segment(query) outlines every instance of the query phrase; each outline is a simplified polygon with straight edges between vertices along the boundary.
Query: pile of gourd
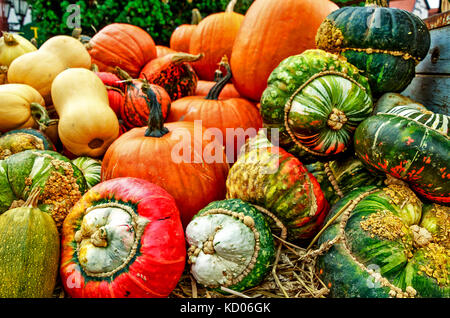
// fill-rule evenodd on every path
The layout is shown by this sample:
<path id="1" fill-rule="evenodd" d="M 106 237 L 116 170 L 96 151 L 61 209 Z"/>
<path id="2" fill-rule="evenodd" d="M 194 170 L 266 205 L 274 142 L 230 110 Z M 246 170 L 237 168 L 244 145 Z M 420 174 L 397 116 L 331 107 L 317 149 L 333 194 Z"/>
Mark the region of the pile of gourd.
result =
<path id="1" fill-rule="evenodd" d="M 313 246 L 317 274 L 327 287 L 329 297 L 450 297 L 450 164 L 449 115 L 432 113 L 426 107 L 400 94 L 415 77 L 415 67 L 427 54 L 431 40 L 425 23 L 409 12 L 386 7 L 386 0 L 368 0 L 365 7 L 339 7 L 327 0 L 255 0 L 245 15 L 232 12 L 237 0 L 232 0 L 226 10 L 203 18 L 194 9 L 192 24 L 179 26 L 172 34 L 170 48 L 156 45 L 151 36 L 139 27 L 122 23 L 109 24 L 89 39 L 78 30 L 71 36 L 61 35 L 50 38 L 38 49 L 18 34 L 3 33 L 0 45 L 0 297 L 51 297 L 59 284 L 68 297 L 169 297 L 184 273 L 190 273 L 197 283 L 220 293 L 244 292 L 261 284 L 274 264 L 279 228 L 282 240 L 301 246 Z M 230 128 L 236 133 L 230 143 Z"/>

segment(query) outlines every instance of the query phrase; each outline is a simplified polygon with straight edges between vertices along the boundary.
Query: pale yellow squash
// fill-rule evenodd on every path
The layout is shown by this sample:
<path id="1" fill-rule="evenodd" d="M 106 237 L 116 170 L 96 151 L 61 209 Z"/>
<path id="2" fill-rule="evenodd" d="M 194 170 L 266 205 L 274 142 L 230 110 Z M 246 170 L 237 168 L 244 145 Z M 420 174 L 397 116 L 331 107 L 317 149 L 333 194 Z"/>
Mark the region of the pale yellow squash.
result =
<path id="1" fill-rule="evenodd" d="M 51 38 L 42 44 L 39 50 L 24 54 L 14 60 L 10 65 L 7 76 L 8 83 L 20 83 L 27 84 L 35 88 L 41 94 L 48 105 L 52 104 L 51 95 L 51 85 L 55 77 L 67 68 L 83 68 L 90 69 L 91 65 L 91 58 L 88 52 L 82 43 L 73 37 L 63 35 L 59 35 Z"/>
<path id="2" fill-rule="evenodd" d="M 102 156 L 111 143 L 118 137 L 119 131 L 119 123 L 116 115 L 109 105 L 107 91 L 103 83 L 95 73 L 89 70 L 82 68 L 70 68 L 60 73 L 54 80 L 51 89 L 51 93 L 55 108 L 59 116 L 58 133 L 62 144 L 72 153 L 79 156 L 83 156 L 97 157 Z"/>
<path id="3" fill-rule="evenodd" d="M 26 53 L 37 51 L 37 48 L 29 41 L 25 38 L 17 34 L 15 34 L 4 32 L 2 37 L 0 39 L 0 65 L 9 66 L 13 60 L 22 55 Z"/>
<path id="4" fill-rule="evenodd" d="M 0 132 L 6 132 L 10 130 L 24 128 L 30 128 L 36 125 L 36 123 L 32 115 L 32 111 L 39 112 L 45 112 L 44 109 L 45 104 L 43 98 L 35 88 L 25 84 L 5 84 L 0 86 Z"/>

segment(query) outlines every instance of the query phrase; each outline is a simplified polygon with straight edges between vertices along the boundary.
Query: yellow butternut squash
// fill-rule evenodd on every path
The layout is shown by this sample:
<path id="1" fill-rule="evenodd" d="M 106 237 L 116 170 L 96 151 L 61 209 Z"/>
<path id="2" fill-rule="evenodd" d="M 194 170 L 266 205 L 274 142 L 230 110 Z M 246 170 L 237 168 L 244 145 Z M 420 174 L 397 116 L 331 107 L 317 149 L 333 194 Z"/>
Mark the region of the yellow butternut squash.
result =
<path id="1" fill-rule="evenodd" d="M 107 90 L 98 76 L 92 71 L 82 68 L 70 68 L 57 75 L 52 84 L 51 91 L 54 106 L 59 116 L 58 133 L 62 144 L 72 153 L 78 156 L 83 156 L 98 157 L 102 155 L 113 141 L 118 137 L 119 131 L 119 123 L 116 115 L 109 105 Z"/>
<path id="2" fill-rule="evenodd" d="M 44 100 L 37 90 L 30 86 L 25 84 L 5 84 L 0 86 L 0 132 L 6 132 L 10 130 L 24 128 L 31 128 L 37 124 L 33 117 L 33 113 L 37 118 L 48 119 L 44 106 L 45 106 Z"/>
<path id="3" fill-rule="evenodd" d="M 4 32 L 2 37 L 0 39 L 0 65 L 6 66 L 8 67 L 14 59 L 26 53 L 37 51 L 37 48 L 29 41 L 25 38 L 17 34 L 15 34 Z"/>
<path id="4" fill-rule="evenodd" d="M 24 54 L 13 60 L 9 67 L 7 79 L 9 83 L 20 83 L 27 84 L 35 88 L 43 97 L 48 105 L 52 104 L 51 95 L 51 85 L 55 77 L 67 68 L 84 68 L 89 69 L 91 66 L 91 58 L 89 54 L 82 43 L 73 37 L 63 35 L 59 35 L 51 38 L 42 44 L 42 46 L 36 51 Z"/>

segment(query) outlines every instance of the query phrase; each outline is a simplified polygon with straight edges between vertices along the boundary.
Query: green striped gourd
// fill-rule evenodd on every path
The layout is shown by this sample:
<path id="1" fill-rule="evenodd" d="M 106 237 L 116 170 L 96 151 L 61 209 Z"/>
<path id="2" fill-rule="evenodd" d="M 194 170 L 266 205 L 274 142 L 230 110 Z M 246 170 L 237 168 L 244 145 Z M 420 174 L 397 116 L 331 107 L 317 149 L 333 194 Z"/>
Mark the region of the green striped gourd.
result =
<path id="1" fill-rule="evenodd" d="M 374 96 L 379 96 L 386 92 L 400 92 L 409 85 L 415 75 L 415 67 L 427 55 L 430 45 L 430 36 L 427 26 L 418 16 L 405 10 L 388 7 L 388 0 L 367 0 L 365 7 L 343 7 L 329 14 L 318 29 L 316 36 L 316 44 L 318 48 L 344 56 L 351 63 L 360 69 L 368 77 Z"/>
<path id="2" fill-rule="evenodd" d="M 100 182 L 101 178 L 101 162 L 100 160 L 84 156 L 78 157 L 72 160 L 72 163 L 76 165 L 82 172 L 86 181 L 87 185 L 89 189 Z"/>
<path id="3" fill-rule="evenodd" d="M 408 105 L 408 106 L 423 110 L 427 110 L 427 108 L 423 105 L 408 97 L 402 95 L 398 93 L 389 92 L 384 94 L 376 101 L 373 112 L 374 115 L 387 112 L 393 108 L 397 106 L 403 106 Z"/>
<path id="4" fill-rule="evenodd" d="M 366 297 L 370 298 L 403 297 L 450 297 L 449 263 L 450 257 L 449 249 L 450 207 L 439 205 L 425 206 L 403 181 L 388 177 L 385 187 L 368 186 L 357 189 L 349 193 L 332 208 L 327 221 L 336 218 L 320 237 L 318 243 L 324 248 L 316 263 L 320 279 L 330 288 L 330 297 Z"/>
<path id="5" fill-rule="evenodd" d="M 434 113 L 427 110 L 422 110 L 414 106 L 405 105 L 395 107 L 385 113 L 380 113 L 365 120 L 358 127 L 355 134 L 354 142 L 355 152 L 358 158 L 363 161 L 371 171 L 381 171 L 408 182 L 412 189 L 424 197 L 434 202 L 445 204 L 450 203 L 450 153 L 450 141 L 448 133 L 449 127 L 449 116 Z"/>
<path id="6" fill-rule="evenodd" d="M 367 78 L 359 74 L 359 70 L 341 57 L 321 50 L 308 50 L 300 54 L 285 58 L 271 74 L 268 80 L 268 86 L 263 93 L 261 100 L 261 106 L 260 110 L 265 128 L 279 128 L 279 142 L 281 147 L 298 157 L 304 164 L 343 153 L 351 144 L 353 135 L 357 125 L 371 114 L 373 107 L 370 89 Z"/>
<path id="7" fill-rule="evenodd" d="M 216 201 L 209 204 L 195 215 L 186 228 L 186 238 L 189 245 L 188 254 L 188 261 L 191 265 L 190 271 L 197 282 L 205 286 L 221 291 L 221 286 L 237 291 L 241 291 L 258 285 L 270 270 L 275 256 L 274 240 L 270 228 L 263 215 L 257 208 L 239 199 Z"/>

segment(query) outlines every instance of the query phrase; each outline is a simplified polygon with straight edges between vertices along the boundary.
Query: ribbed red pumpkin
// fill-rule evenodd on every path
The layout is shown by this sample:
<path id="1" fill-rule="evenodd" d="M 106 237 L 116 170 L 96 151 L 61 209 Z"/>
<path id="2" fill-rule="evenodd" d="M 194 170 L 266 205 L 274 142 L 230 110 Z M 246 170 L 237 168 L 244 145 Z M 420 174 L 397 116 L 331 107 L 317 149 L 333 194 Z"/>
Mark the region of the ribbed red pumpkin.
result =
<path id="1" fill-rule="evenodd" d="M 125 176 L 141 178 L 161 186 L 173 196 L 180 211 L 184 228 L 196 213 L 212 201 L 225 199 L 225 183 L 229 168 L 222 146 L 216 141 L 210 141 L 203 126 L 188 122 L 180 122 L 163 124 L 161 109 L 155 95 L 150 92 L 151 98 L 148 127 L 135 128 L 122 135 L 109 147 L 102 161 L 102 180 L 106 180 Z"/>
<path id="2" fill-rule="evenodd" d="M 233 73 L 233 82 L 240 95 L 255 101 L 259 101 L 262 93 L 267 86 L 267 79 L 271 73 L 281 61 L 290 56 L 301 53 L 307 49 L 315 49 L 315 35 L 320 25 L 329 13 L 338 9 L 337 5 L 328 0 L 255 0 L 246 13 L 240 29 L 234 41 L 230 62 Z"/>
<path id="3" fill-rule="evenodd" d="M 219 99 L 219 94 L 230 79 L 232 75 L 229 65 L 224 58 L 221 63 L 227 71 L 227 74 L 215 84 L 206 97 L 198 96 L 185 97 L 173 102 L 167 122 L 201 120 L 201 124 L 208 128 L 215 128 L 220 130 L 223 144 L 226 150 L 228 162 L 233 162 L 236 160 L 238 151 L 248 137 L 254 137 L 262 125 L 262 119 L 258 110 L 252 103 L 245 99 L 241 98 L 233 98 Z M 235 136 L 231 136 L 230 133 L 235 133 Z"/>
<path id="4" fill-rule="evenodd" d="M 114 23 L 108 25 L 95 34 L 86 45 L 88 51 L 92 58 L 92 62 L 98 66 L 100 71 L 104 71 L 113 72 L 116 66 L 124 70 L 134 78 L 138 77 L 140 70 L 144 65 L 157 56 L 156 47 L 152 38 L 145 30 L 133 25 L 122 23 Z"/>
<path id="5" fill-rule="evenodd" d="M 124 126 L 128 129 L 145 126 L 148 120 L 149 112 L 149 101 L 148 92 L 149 90 L 156 94 L 158 100 L 161 105 L 164 120 L 166 119 L 170 111 L 171 103 L 170 97 L 163 87 L 153 84 L 149 84 L 147 80 L 143 79 L 132 79 L 129 74 L 119 68 L 115 68 L 118 75 L 126 83 L 124 101 L 121 108 L 119 117 L 122 121 Z"/>
<path id="6" fill-rule="evenodd" d="M 184 269 L 186 251 L 184 235 L 178 208 L 172 196 L 160 187 L 142 179 L 132 178 L 118 178 L 97 184 L 78 201 L 64 221 L 62 232 L 62 244 L 60 273 L 63 286 L 68 295 L 74 298 L 158 298 L 167 297 L 176 286 Z"/>
<path id="7" fill-rule="evenodd" d="M 182 97 L 194 95 L 197 84 L 198 78 L 190 63 L 200 60 L 203 56 L 202 54 L 194 55 L 182 52 L 176 52 L 154 59 L 145 65 L 141 71 L 139 77 L 147 79 L 149 83 L 158 85 L 164 88 L 169 95 L 172 101 L 173 101 Z"/>
<path id="8" fill-rule="evenodd" d="M 160 45 L 156 45 L 157 56 L 158 58 L 164 56 L 168 54 L 175 53 L 176 53 L 176 51 L 168 47 Z"/>
<path id="9" fill-rule="evenodd" d="M 193 32 L 202 18 L 200 12 L 196 9 L 192 9 L 192 17 L 191 24 L 183 24 L 177 27 L 172 33 L 170 40 L 170 48 L 175 51 L 189 53 L 190 40 Z"/>
<path id="10" fill-rule="evenodd" d="M 197 74 L 201 80 L 205 80 L 212 81 L 214 78 L 214 74 L 218 64 L 224 55 L 231 56 L 233 44 L 242 22 L 245 16 L 233 11 L 236 0 L 231 0 L 225 12 L 215 13 L 208 16 L 202 20 L 192 34 L 189 49 L 189 53 L 194 54 L 204 53 L 204 58 L 192 64 Z M 253 36 L 251 33 L 246 36 Z"/>

